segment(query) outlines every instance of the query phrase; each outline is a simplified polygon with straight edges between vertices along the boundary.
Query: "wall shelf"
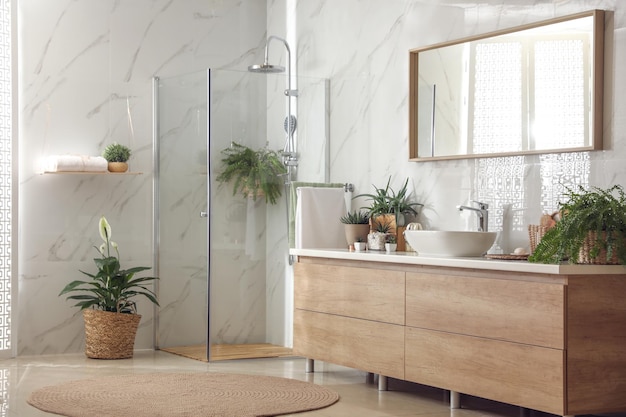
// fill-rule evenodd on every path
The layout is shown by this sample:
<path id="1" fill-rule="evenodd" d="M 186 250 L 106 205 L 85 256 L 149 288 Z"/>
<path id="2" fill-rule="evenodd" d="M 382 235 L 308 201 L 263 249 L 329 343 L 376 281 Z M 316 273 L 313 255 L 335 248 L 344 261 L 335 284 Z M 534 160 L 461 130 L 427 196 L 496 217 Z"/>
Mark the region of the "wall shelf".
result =
<path id="1" fill-rule="evenodd" d="M 103 172 L 85 171 L 60 171 L 56 172 L 44 172 L 40 175 L 142 175 L 142 172 L 111 172 L 107 171 Z"/>

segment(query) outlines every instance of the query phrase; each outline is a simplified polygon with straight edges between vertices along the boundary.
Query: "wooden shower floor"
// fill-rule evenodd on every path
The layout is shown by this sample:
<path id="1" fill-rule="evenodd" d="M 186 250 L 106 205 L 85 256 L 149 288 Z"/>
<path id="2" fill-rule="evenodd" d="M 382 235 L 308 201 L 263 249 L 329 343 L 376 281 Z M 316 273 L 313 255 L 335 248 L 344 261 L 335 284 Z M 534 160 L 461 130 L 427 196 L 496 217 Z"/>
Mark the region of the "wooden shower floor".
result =
<path id="1" fill-rule="evenodd" d="M 243 344 L 215 345 L 211 347 L 211 357 L 212 361 L 243 359 L 266 358 L 281 357 L 292 356 L 292 349 L 280 346 L 265 343 L 263 344 Z M 187 346 L 164 348 L 159 349 L 161 350 L 170 353 L 201 361 L 207 362 L 206 353 L 206 345 L 196 345 L 192 346 Z"/>

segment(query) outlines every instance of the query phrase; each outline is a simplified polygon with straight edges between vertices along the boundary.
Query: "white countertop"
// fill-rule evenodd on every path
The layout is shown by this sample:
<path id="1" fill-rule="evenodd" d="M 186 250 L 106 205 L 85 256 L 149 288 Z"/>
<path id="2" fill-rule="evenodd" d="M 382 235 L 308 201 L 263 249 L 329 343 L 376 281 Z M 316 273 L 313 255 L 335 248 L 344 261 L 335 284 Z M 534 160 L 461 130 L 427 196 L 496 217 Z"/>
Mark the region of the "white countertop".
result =
<path id="1" fill-rule="evenodd" d="M 349 251 L 345 249 L 290 249 L 290 255 L 323 258 L 405 264 L 417 265 L 468 268 L 490 270 L 568 275 L 611 275 L 626 274 L 626 266 L 620 265 L 595 265 L 563 264 L 540 264 L 524 261 L 498 260 L 479 257 L 474 258 L 421 256 L 414 252 L 393 252 L 389 253 L 378 251 Z"/>

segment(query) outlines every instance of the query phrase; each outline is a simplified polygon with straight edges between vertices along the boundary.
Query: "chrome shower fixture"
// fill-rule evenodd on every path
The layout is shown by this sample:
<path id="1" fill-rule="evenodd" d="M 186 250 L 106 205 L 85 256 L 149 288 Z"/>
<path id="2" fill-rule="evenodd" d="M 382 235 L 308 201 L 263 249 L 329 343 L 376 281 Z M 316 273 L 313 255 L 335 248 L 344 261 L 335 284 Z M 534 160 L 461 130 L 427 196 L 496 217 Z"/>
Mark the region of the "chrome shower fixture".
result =
<path id="1" fill-rule="evenodd" d="M 290 184 L 294 180 L 292 171 L 298 164 L 296 145 L 294 135 L 296 128 L 296 119 L 291 110 L 292 106 L 291 97 L 298 97 L 298 90 L 292 88 L 291 64 L 291 50 L 287 41 L 277 36 L 272 35 L 267 38 L 264 55 L 264 60 L 263 64 L 256 64 L 248 66 L 248 71 L 258 73 L 280 73 L 285 71 L 285 68 L 279 65 L 274 65 L 269 63 L 269 48 L 270 44 L 273 40 L 280 41 L 284 46 L 287 52 L 287 88 L 283 91 L 287 99 L 287 115 L 284 122 L 284 126 L 287 137 L 283 152 L 283 161 L 288 170 L 286 184 Z"/>

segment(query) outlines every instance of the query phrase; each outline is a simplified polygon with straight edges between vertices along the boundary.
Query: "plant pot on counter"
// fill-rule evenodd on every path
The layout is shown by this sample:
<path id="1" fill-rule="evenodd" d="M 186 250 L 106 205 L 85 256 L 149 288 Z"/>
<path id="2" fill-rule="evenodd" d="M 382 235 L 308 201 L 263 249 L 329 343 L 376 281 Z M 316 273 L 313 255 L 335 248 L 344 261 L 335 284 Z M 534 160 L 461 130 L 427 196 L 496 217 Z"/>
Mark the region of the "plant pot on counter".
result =
<path id="1" fill-rule="evenodd" d="M 367 238 L 370 228 L 369 224 L 344 224 L 345 235 L 348 246 L 356 242 L 366 242 Z"/>
<path id="2" fill-rule="evenodd" d="M 354 245 L 355 251 L 366 251 L 367 249 L 367 243 L 365 242 L 356 241 L 358 242 L 354 242 Z"/>
<path id="3" fill-rule="evenodd" d="M 387 237 L 387 233 L 377 232 L 372 232 L 374 233 L 369 233 L 367 237 L 368 247 L 371 250 L 385 251 L 385 245 Z"/>

